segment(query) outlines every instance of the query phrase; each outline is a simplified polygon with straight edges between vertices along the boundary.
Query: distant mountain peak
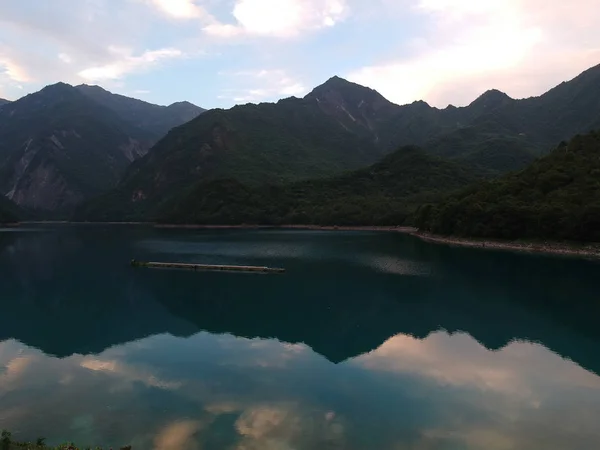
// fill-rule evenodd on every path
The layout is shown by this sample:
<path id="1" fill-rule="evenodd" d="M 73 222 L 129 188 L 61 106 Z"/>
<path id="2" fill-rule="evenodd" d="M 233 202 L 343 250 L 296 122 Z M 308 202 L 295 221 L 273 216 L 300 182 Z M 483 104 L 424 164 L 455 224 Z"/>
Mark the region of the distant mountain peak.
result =
<path id="1" fill-rule="evenodd" d="M 388 117 L 397 106 L 390 102 L 375 90 L 346 80 L 338 76 L 334 76 L 323 84 L 317 87 L 304 98 L 309 101 L 316 101 L 320 109 L 327 115 L 333 118 L 347 130 L 354 130 L 361 129 L 361 134 L 366 133 L 376 141 L 380 140 L 378 134 L 374 131 L 377 127 L 375 123 Z"/>
<path id="2" fill-rule="evenodd" d="M 183 111 L 181 112 L 187 111 L 191 113 L 199 114 L 207 110 L 198 106 L 188 101 L 179 101 L 181 102 L 176 102 L 169 105 L 166 109 L 173 111 Z"/>
<path id="3" fill-rule="evenodd" d="M 94 85 L 84 84 L 86 83 L 75 86 L 75 87 L 80 90 L 85 89 L 92 91 L 103 92 L 110 92 L 98 85 Z"/>
<path id="4" fill-rule="evenodd" d="M 169 107 L 176 106 L 192 106 L 197 107 L 197 105 L 195 105 L 192 103 L 188 101 L 181 101 L 179 102 L 175 102 L 169 105 Z"/>
<path id="5" fill-rule="evenodd" d="M 496 89 L 492 89 L 485 92 L 469 105 L 469 107 L 479 108 L 487 110 L 491 110 L 504 105 L 515 100 L 505 93 Z"/>
<path id="6" fill-rule="evenodd" d="M 370 88 L 349 81 L 338 76 L 334 76 L 311 91 L 304 99 L 315 99 L 323 106 L 327 104 L 331 107 L 336 107 L 349 109 L 370 107 L 374 109 L 379 109 L 383 107 L 395 106 L 378 92 Z"/>
<path id="7" fill-rule="evenodd" d="M 512 100 L 512 98 L 505 93 L 499 90 L 495 89 L 490 89 L 485 92 L 474 101 L 473 103 L 480 101 L 490 101 L 504 100 L 509 99 L 507 100 Z"/>
<path id="8" fill-rule="evenodd" d="M 41 91 L 47 91 L 66 90 L 71 90 L 75 88 L 71 85 L 63 82 L 56 82 L 58 83 L 51 84 L 44 87 Z"/>
<path id="9" fill-rule="evenodd" d="M 38 108 L 50 105 L 53 105 L 66 100 L 73 100 L 82 98 L 81 94 L 72 86 L 66 83 L 59 82 L 54 84 L 48 85 L 39 91 L 27 95 L 16 101 L 9 104 L 15 106 L 20 105 L 21 107 L 26 104 L 30 107 L 38 107 Z"/>
<path id="10" fill-rule="evenodd" d="M 322 84 L 313 89 L 305 98 L 317 98 L 321 95 L 325 94 L 328 92 L 336 91 L 340 93 L 348 93 L 351 91 L 355 92 L 360 92 L 365 95 L 375 96 L 379 98 L 384 98 L 378 92 L 372 89 L 349 81 L 336 75 L 332 77 Z"/>

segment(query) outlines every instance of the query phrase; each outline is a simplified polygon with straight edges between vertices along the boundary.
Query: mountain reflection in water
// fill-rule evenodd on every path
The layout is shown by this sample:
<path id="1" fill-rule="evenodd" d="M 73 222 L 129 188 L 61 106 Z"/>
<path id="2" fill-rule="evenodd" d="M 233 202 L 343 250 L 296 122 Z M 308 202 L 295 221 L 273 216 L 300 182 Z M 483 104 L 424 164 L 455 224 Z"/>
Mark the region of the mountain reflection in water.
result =
<path id="1" fill-rule="evenodd" d="M 599 265 L 584 261 L 489 252 L 430 245 L 403 235 L 379 233 L 271 231 L 186 232 L 97 226 L 85 228 L 63 227 L 0 235 L 0 301 L 5 312 L 0 320 L 0 425 L 30 440 L 41 434 L 53 441 L 72 439 L 80 443 L 118 445 L 131 442 L 136 448 L 261 449 L 357 448 L 422 449 L 590 449 L 600 445 L 596 419 L 600 415 L 600 365 L 598 327 L 593 323 L 599 309 L 593 287 Z M 130 258 L 158 260 L 268 264 L 287 267 L 287 275 L 275 276 L 137 270 L 127 267 Z"/>

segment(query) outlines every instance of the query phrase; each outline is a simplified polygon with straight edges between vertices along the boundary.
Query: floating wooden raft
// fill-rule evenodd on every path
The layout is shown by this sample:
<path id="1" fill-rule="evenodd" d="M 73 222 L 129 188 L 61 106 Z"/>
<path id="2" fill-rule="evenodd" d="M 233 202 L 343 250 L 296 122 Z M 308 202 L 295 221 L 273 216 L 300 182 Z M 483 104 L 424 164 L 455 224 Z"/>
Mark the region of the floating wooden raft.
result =
<path id="1" fill-rule="evenodd" d="M 244 266 L 222 265 L 191 264 L 187 263 L 175 263 L 153 262 L 144 262 L 132 260 L 130 264 L 134 267 L 159 268 L 182 269 L 198 271 L 221 271 L 244 272 L 269 273 L 284 273 L 286 269 L 280 268 L 275 268 L 255 266 Z"/>

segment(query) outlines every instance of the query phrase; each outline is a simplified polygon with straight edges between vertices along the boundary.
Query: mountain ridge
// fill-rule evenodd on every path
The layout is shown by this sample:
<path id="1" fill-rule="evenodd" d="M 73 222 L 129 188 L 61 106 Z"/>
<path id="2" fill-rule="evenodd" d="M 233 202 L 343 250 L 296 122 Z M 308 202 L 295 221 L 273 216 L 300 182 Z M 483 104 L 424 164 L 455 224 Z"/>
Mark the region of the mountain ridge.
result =
<path id="1" fill-rule="evenodd" d="M 600 130 L 584 135 L 578 135 L 568 142 L 563 142 L 550 154 L 537 160 L 524 170 L 476 185 L 453 195 L 436 204 L 423 205 L 417 213 L 415 222 L 422 229 L 441 234 L 486 238 L 519 239 L 546 239 L 588 242 L 600 242 Z"/>
<path id="2" fill-rule="evenodd" d="M 173 103 L 167 106 L 157 105 L 141 100 L 113 93 L 99 86 L 82 84 L 74 87 L 86 96 L 117 113 L 121 118 L 152 134 L 154 139 L 162 137 L 171 129 L 189 121 L 206 111 L 206 110 L 186 101 Z"/>
<path id="3" fill-rule="evenodd" d="M 75 87 L 62 82 L 47 86 L 36 92 L 4 105 L 0 110 L 0 192 L 23 207 L 44 213 L 68 209 L 115 186 L 131 162 L 144 155 L 157 139 L 156 130 L 145 129 L 136 125 L 135 121 L 125 120 L 111 109 L 95 101 Z M 183 119 L 178 118 L 175 124 L 180 124 Z"/>
<path id="4" fill-rule="evenodd" d="M 197 183 L 221 179 L 234 179 L 243 184 L 282 184 L 313 178 L 330 177 L 348 170 L 356 170 L 374 163 L 393 150 L 406 145 L 417 145 L 436 155 L 471 168 L 480 175 L 491 176 L 524 168 L 572 133 L 587 131 L 588 124 L 600 120 L 600 92 L 595 88 L 600 82 L 600 70 L 591 70 L 539 97 L 516 101 L 498 90 L 488 90 L 466 107 L 438 109 L 420 101 L 400 106 L 389 101 L 376 91 L 335 76 L 314 89 L 302 99 L 292 97 L 273 103 L 238 105 L 228 110 L 220 109 L 207 112 L 168 134 L 144 157 L 131 166 L 120 183 L 114 196 L 124 203 L 122 209 L 137 208 L 150 211 L 167 198 L 180 195 Z M 562 114 L 563 102 L 570 102 L 567 114 Z"/>

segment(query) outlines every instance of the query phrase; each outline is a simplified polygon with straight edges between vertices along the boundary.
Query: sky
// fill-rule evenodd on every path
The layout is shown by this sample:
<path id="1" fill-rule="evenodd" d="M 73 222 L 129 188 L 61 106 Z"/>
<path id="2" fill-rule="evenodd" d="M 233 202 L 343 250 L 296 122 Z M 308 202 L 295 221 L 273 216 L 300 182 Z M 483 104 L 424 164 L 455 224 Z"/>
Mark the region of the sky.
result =
<path id="1" fill-rule="evenodd" d="M 538 95 L 600 62 L 600 0 L 572 0 L 565 2 L 542 0 L 0 0 L 0 97 L 12 100 L 57 82 L 97 84 L 113 92 L 160 104 L 186 100 L 206 108 L 227 108 L 237 104 L 265 102 L 305 94 L 335 75 L 375 89 L 392 101 L 401 105 L 422 99 L 437 107 L 466 105 L 488 89 L 499 89 L 518 99 Z"/>

